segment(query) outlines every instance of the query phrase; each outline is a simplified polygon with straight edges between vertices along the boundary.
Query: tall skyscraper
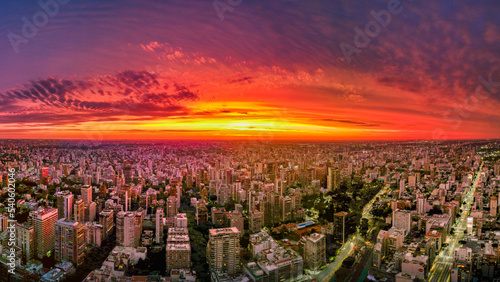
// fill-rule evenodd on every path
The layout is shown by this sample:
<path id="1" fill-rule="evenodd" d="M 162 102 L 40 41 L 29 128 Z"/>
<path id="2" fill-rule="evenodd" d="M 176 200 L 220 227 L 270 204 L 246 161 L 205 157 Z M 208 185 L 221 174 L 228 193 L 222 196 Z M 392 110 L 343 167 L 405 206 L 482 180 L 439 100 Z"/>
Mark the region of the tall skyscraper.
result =
<path id="1" fill-rule="evenodd" d="M 344 244 L 345 240 L 345 226 L 346 218 L 348 214 L 347 212 L 339 212 L 334 214 L 333 228 L 333 232 L 336 237 L 340 240 L 340 238 Z"/>
<path id="2" fill-rule="evenodd" d="M 178 213 L 178 209 L 177 200 L 175 196 L 170 196 L 167 200 L 166 214 L 167 218 L 172 218 Z"/>
<path id="3" fill-rule="evenodd" d="M 0 231 L 8 230 L 7 229 L 8 225 L 8 217 L 6 215 L 0 214 Z"/>
<path id="4" fill-rule="evenodd" d="M 401 198 L 403 193 L 405 192 L 405 187 L 406 183 L 405 179 L 401 179 L 403 180 L 400 180 L 399 198 Z"/>
<path id="5" fill-rule="evenodd" d="M 118 191 L 119 203 L 120 204 L 124 207 L 124 211 L 128 211 L 130 209 L 131 203 L 130 190 L 130 186 L 124 186 L 126 187 L 122 187 L 120 191 Z"/>
<path id="6" fill-rule="evenodd" d="M 100 188 L 99 186 L 99 197 L 104 199 L 106 197 L 107 193 L 107 188 L 104 184 L 101 184 Z"/>
<path id="7" fill-rule="evenodd" d="M 85 224 L 87 232 L 86 233 L 86 240 L 87 244 L 91 245 L 95 245 L 100 247 L 103 239 L 103 226 L 100 224 L 96 222 L 86 222 Z"/>
<path id="8" fill-rule="evenodd" d="M 413 188 L 416 187 L 416 183 L 417 179 L 416 180 L 416 175 L 410 175 L 408 178 L 408 186 Z"/>
<path id="9" fill-rule="evenodd" d="M 250 223 L 249 221 L 250 228 L 250 232 L 255 233 L 260 232 L 263 226 L 263 221 L 264 221 L 263 217 L 263 213 L 257 210 L 254 210 L 250 212 Z"/>
<path id="10" fill-rule="evenodd" d="M 221 205 L 225 205 L 230 199 L 231 194 L 229 186 L 226 184 L 219 184 L 221 185 L 217 185 L 216 194 L 217 198 L 217 202 Z"/>
<path id="11" fill-rule="evenodd" d="M 306 238 L 304 249 L 304 257 L 307 267 L 311 269 L 317 269 L 326 263 L 326 237 L 322 234 L 314 233 Z"/>
<path id="12" fill-rule="evenodd" d="M 178 213 L 174 218 L 174 227 L 177 228 L 188 228 L 188 219 L 186 214 L 184 213 Z"/>
<path id="13" fill-rule="evenodd" d="M 161 208 L 157 208 L 156 211 L 156 243 L 159 244 L 162 242 L 163 234 L 163 209 Z"/>
<path id="14" fill-rule="evenodd" d="M 209 241 L 207 247 L 207 256 L 211 271 L 220 271 L 229 275 L 234 275 L 238 273 L 240 269 L 240 247 L 239 242 L 240 236 L 240 232 L 235 226 L 230 228 L 210 229 L 209 232 Z"/>
<path id="15" fill-rule="evenodd" d="M 132 168 L 130 166 L 126 166 L 123 170 L 125 181 L 125 185 L 128 185 L 132 183 Z"/>
<path id="16" fill-rule="evenodd" d="M 34 227 L 35 245 L 35 253 L 38 258 L 42 258 L 54 249 L 54 235 L 55 225 L 58 219 L 58 210 L 54 208 L 47 208 L 45 209 L 40 209 L 36 211 L 31 211 L 29 215 L 28 223 Z"/>
<path id="17" fill-rule="evenodd" d="M 352 175 L 353 171 L 353 166 L 352 162 L 349 162 L 348 165 L 347 172 L 349 176 Z"/>
<path id="18" fill-rule="evenodd" d="M 241 212 L 239 212 L 235 210 L 236 211 L 226 213 L 226 215 L 227 221 L 228 221 L 226 226 L 239 228 L 238 229 L 239 231 L 243 233 L 244 231 L 244 220 L 242 215 Z"/>
<path id="19" fill-rule="evenodd" d="M 49 176 L 49 168 L 47 167 L 43 167 L 41 171 L 41 181 L 45 183 L 46 183 L 47 180 Z"/>
<path id="20" fill-rule="evenodd" d="M 288 196 L 284 196 L 286 197 L 280 197 L 280 202 L 281 216 L 281 220 L 284 221 L 288 221 L 292 219 L 292 201 L 290 197 Z"/>
<path id="21" fill-rule="evenodd" d="M 56 260 L 62 261 L 60 260 L 71 261 L 76 267 L 82 264 L 84 260 L 86 239 L 86 227 L 82 224 L 73 220 L 63 219 L 59 219 L 55 225 L 55 256 Z"/>
<path id="22" fill-rule="evenodd" d="M 30 225 L 26 222 L 21 224 L 19 223 L 16 224 L 16 244 L 22 251 L 23 260 L 28 261 L 34 257 L 35 253 L 35 235 L 34 226 Z"/>
<path id="23" fill-rule="evenodd" d="M 91 185 L 92 177 L 91 175 L 87 175 L 87 174 L 83 176 L 83 184 L 85 185 L 89 185 L 89 186 Z"/>
<path id="24" fill-rule="evenodd" d="M 55 195 L 57 198 L 57 206 L 59 219 L 61 218 L 72 219 L 73 203 L 73 195 L 70 191 L 66 190 L 65 191 L 61 191 L 56 193 Z"/>
<path id="25" fill-rule="evenodd" d="M 81 189 L 81 198 L 83 201 L 85 205 L 89 205 L 92 200 L 92 187 L 87 185 L 84 185 Z"/>
<path id="26" fill-rule="evenodd" d="M 138 247 L 140 243 L 140 238 L 142 231 L 142 212 L 125 212 L 123 211 L 116 214 L 116 231 L 117 245 L 128 247 Z"/>
<path id="27" fill-rule="evenodd" d="M 421 195 L 417 197 L 417 213 L 421 215 L 426 213 L 427 200 L 426 199 L 424 196 Z"/>
<path id="28" fill-rule="evenodd" d="M 191 267 L 191 252 L 190 241 L 187 228 L 175 227 L 177 228 L 169 228 L 166 247 L 166 269 L 169 273 L 172 269 L 185 269 Z"/>
<path id="29" fill-rule="evenodd" d="M 167 244 L 166 249 L 166 269 L 168 273 L 173 269 L 187 269 L 191 267 L 191 249 L 189 241 L 182 244 Z"/>
<path id="30" fill-rule="evenodd" d="M 492 196 L 490 199 L 490 214 L 492 217 L 496 217 L 497 216 L 498 200 L 497 196 Z"/>
<path id="31" fill-rule="evenodd" d="M 327 180 L 327 189 L 330 191 L 337 189 L 340 187 L 340 183 L 341 179 L 340 178 L 340 170 L 336 168 L 329 167 L 328 169 Z"/>
<path id="32" fill-rule="evenodd" d="M 411 215 L 410 211 L 404 210 L 395 210 L 393 213 L 393 227 L 396 227 L 397 229 L 401 229 L 405 231 L 405 234 L 408 234 L 411 230 Z"/>
<path id="33" fill-rule="evenodd" d="M 134 244 L 136 247 L 140 246 L 141 241 L 141 237 L 143 228 L 143 224 L 144 214 L 142 210 L 138 210 L 138 211 L 133 212 L 135 216 L 135 240 Z"/>
<path id="34" fill-rule="evenodd" d="M 91 203 L 85 206 L 85 217 L 84 221 L 86 222 L 90 222 L 95 221 L 96 217 L 96 204 L 95 202 L 91 202 Z"/>
<path id="35" fill-rule="evenodd" d="M 74 221 L 81 222 L 81 223 L 85 221 L 85 205 L 82 199 L 78 199 L 74 202 L 73 207 L 73 209 Z"/>
<path id="36" fill-rule="evenodd" d="M 208 221 L 208 210 L 206 206 L 206 203 L 203 199 L 196 204 L 196 218 L 197 224 L 204 223 Z"/>
<path id="37" fill-rule="evenodd" d="M 99 224 L 103 226 L 103 239 L 107 237 L 111 234 L 114 227 L 114 211 L 110 209 L 106 209 L 102 211 L 101 211 L 99 215 Z"/>
<path id="38" fill-rule="evenodd" d="M 122 212 L 117 212 L 116 219 L 116 241 L 117 245 L 121 246 L 130 247 L 135 247 L 135 233 L 136 235 L 135 227 L 136 229 L 135 222 L 135 214 L 132 212 Z"/>

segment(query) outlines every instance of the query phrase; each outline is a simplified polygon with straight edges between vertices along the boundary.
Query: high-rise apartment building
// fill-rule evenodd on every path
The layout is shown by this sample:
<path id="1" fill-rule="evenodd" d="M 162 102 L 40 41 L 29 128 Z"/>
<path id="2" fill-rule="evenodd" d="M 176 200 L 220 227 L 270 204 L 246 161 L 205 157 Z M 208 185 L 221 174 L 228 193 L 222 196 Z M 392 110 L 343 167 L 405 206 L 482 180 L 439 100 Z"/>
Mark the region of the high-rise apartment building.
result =
<path id="1" fill-rule="evenodd" d="M 492 196 L 490 199 L 490 216 L 495 217 L 497 216 L 498 203 L 498 199 L 497 196 Z"/>
<path id="2" fill-rule="evenodd" d="M 340 187 L 341 176 L 340 175 L 340 170 L 336 168 L 329 167 L 328 169 L 327 180 L 327 189 L 330 191 L 337 189 Z"/>
<path id="3" fill-rule="evenodd" d="M 407 234 L 411 231 L 411 215 L 410 211 L 404 210 L 395 210 L 393 213 L 393 227 L 395 227 L 398 229 L 404 230 L 406 235 Z"/>
<path id="4" fill-rule="evenodd" d="M 133 212 L 135 216 L 135 240 L 134 244 L 136 247 L 140 246 L 141 242 L 141 237 L 143 229 L 143 224 L 144 214 L 142 210 L 142 209 L 138 210 Z"/>
<path id="5" fill-rule="evenodd" d="M 128 247 L 138 247 L 140 243 L 140 238 L 142 231 L 142 212 L 122 212 L 117 213 L 116 218 L 116 231 L 117 245 Z"/>
<path id="6" fill-rule="evenodd" d="M 102 243 L 104 230 L 102 225 L 96 222 L 87 222 L 85 223 L 86 229 L 86 240 L 87 244 L 91 245 L 95 245 L 100 247 Z"/>
<path id="7" fill-rule="evenodd" d="M 83 201 L 85 205 L 89 205 L 92 201 L 92 187 L 87 185 L 84 185 L 81 189 L 81 198 Z"/>
<path id="8" fill-rule="evenodd" d="M 178 213 L 174 218 L 174 227 L 177 228 L 188 228 L 188 219 L 186 214 L 184 213 Z"/>
<path id="9" fill-rule="evenodd" d="M 96 212 L 97 206 L 95 202 L 91 202 L 91 203 L 85 206 L 85 212 L 84 221 L 87 222 L 91 222 L 96 220 Z"/>
<path id="10" fill-rule="evenodd" d="M 240 236 L 240 231 L 235 227 L 228 228 L 210 229 L 209 232 L 209 241 L 207 247 L 207 257 L 210 267 L 210 271 L 219 271 L 231 275 L 236 275 L 240 269 L 240 246 L 239 242 Z"/>
<path id="11" fill-rule="evenodd" d="M 74 221 L 81 222 L 81 223 L 85 221 L 85 205 L 82 199 L 78 199 L 74 202 L 73 207 L 73 209 Z"/>
<path id="12" fill-rule="evenodd" d="M 244 220 L 242 215 L 241 212 L 237 211 L 232 211 L 234 212 L 227 212 L 226 214 L 227 222 L 226 226 L 231 227 L 237 227 L 240 232 L 244 232 Z"/>
<path id="13" fill-rule="evenodd" d="M 217 185 L 216 193 L 217 197 L 217 201 L 220 205 L 224 205 L 229 202 L 229 201 L 231 194 L 229 187 L 227 184 L 219 184 L 221 185 Z"/>
<path id="14" fill-rule="evenodd" d="M 190 243 L 189 242 L 182 244 L 166 244 L 166 267 L 167 273 L 174 269 L 187 269 L 191 267 L 191 250 Z"/>
<path id="15" fill-rule="evenodd" d="M 64 218 L 68 219 L 72 219 L 73 205 L 73 199 L 74 199 L 73 195 L 70 191 L 66 190 L 65 191 L 61 191 L 56 193 L 55 195 L 57 199 L 57 203 L 58 215 L 59 219 Z"/>
<path id="16" fill-rule="evenodd" d="M 251 233 L 255 233 L 260 232 L 263 226 L 263 213 L 257 210 L 252 210 L 250 213 L 250 231 Z"/>
<path id="17" fill-rule="evenodd" d="M 401 179 L 400 182 L 399 195 L 399 197 L 400 199 L 405 191 L 406 181 L 405 179 Z"/>
<path id="18" fill-rule="evenodd" d="M 317 269 L 326 263 L 326 238 L 324 234 L 314 233 L 307 237 L 304 247 L 304 259 L 306 264 L 308 268 L 313 269 Z"/>
<path id="19" fill-rule="evenodd" d="M 71 261 L 75 266 L 79 266 L 83 263 L 85 254 L 86 234 L 86 227 L 81 223 L 77 222 L 73 220 L 63 219 L 59 219 L 55 225 L 55 256 L 56 260 L 60 261 L 64 260 L 67 261 Z"/>
<path id="20" fill-rule="evenodd" d="M 204 223 L 208 221 L 208 210 L 206 206 L 206 203 L 203 199 L 196 204 L 196 213 L 195 217 L 197 222 L 197 224 Z"/>
<path id="21" fill-rule="evenodd" d="M 416 187 L 417 178 L 416 175 L 410 175 L 408 178 L 408 186 L 412 188 Z"/>
<path id="22" fill-rule="evenodd" d="M 34 227 L 35 247 L 35 253 L 38 258 L 42 258 L 54 249 L 54 235 L 55 225 L 58 219 L 58 209 L 52 208 L 47 208 L 45 209 L 40 209 L 35 211 L 31 211 L 29 215 L 28 223 Z"/>
<path id="23" fill-rule="evenodd" d="M 123 168 L 123 173 L 125 181 L 125 184 L 128 185 L 132 183 L 132 169 L 128 164 L 127 166 Z"/>
<path id="24" fill-rule="evenodd" d="M 103 239 L 107 237 L 111 234 L 114 227 L 114 211 L 110 209 L 106 209 L 102 211 L 101 211 L 99 215 L 99 224 L 103 226 Z"/>
<path id="25" fill-rule="evenodd" d="M 281 218 L 282 221 L 287 221 L 292 220 L 292 199 L 288 196 L 284 196 L 286 197 L 280 197 Z"/>
<path id="26" fill-rule="evenodd" d="M 178 213 L 178 209 L 177 200 L 175 196 L 171 196 L 167 199 L 166 214 L 167 218 L 172 218 Z"/>
<path id="27" fill-rule="evenodd" d="M 339 212 L 334 214 L 333 229 L 333 233 L 336 238 L 338 238 L 339 242 L 341 239 L 344 244 L 345 240 L 345 228 L 346 218 L 348 214 L 347 212 Z"/>
<path id="28" fill-rule="evenodd" d="M 168 273 L 173 269 L 186 269 L 191 267 L 191 252 L 190 241 L 187 228 L 176 227 L 174 228 L 169 228 L 166 247 L 166 269 Z"/>
<path id="29" fill-rule="evenodd" d="M 425 214 L 427 211 L 427 199 L 421 195 L 417 197 L 417 213 L 421 215 Z"/>
<path id="30" fill-rule="evenodd" d="M 161 242 L 162 242 L 163 236 L 163 216 L 164 216 L 162 208 L 157 208 L 156 211 L 156 238 L 155 236 L 157 245 L 158 244 Z"/>
<path id="31" fill-rule="evenodd" d="M 30 225 L 27 223 L 16 223 L 16 244 L 22 251 L 23 260 L 28 261 L 34 257 L 35 253 L 35 233 L 34 226 Z"/>
<path id="32" fill-rule="evenodd" d="M 136 229 L 135 223 L 136 221 L 134 212 L 122 212 L 117 213 L 116 218 L 116 240 L 117 245 L 121 246 L 130 247 L 137 247 L 135 244 L 135 236 L 136 232 L 135 227 Z"/>
<path id="33" fill-rule="evenodd" d="M 124 210 L 124 211 L 128 211 L 130 209 L 131 205 L 131 198 L 130 193 L 131 195 L 130 186 L 124 186 L 126 187 L 122 187 L 121 190 L 118 191 L 118 200 L 119 198 L 118 204 L 122 205 Z"/>
<path id="34" fill-rule="evenodd" d="M 0 231 L 8 230 L 7 229 L 8 225 L 8 217 L 6 215 L 0 214 Z"/>

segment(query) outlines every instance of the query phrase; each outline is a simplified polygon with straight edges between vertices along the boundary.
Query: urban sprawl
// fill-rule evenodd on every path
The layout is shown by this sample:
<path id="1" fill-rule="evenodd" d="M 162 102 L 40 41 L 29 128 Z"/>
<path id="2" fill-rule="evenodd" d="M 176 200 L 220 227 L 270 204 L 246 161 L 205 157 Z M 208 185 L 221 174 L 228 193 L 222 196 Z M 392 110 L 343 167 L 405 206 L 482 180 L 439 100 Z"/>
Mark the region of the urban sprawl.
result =
<path id="1" fill-rule="evenodd" d="M 500 184 L 500 142 L 484 140 L 458 141 L 326 142 L 173 141 L 169 142 L 110 141 L 106 142 L 45 140 L 0 140 L 0 257 L 1 281 L 314 281 L 500 281 L 500 226 L 498 213 Z"/>

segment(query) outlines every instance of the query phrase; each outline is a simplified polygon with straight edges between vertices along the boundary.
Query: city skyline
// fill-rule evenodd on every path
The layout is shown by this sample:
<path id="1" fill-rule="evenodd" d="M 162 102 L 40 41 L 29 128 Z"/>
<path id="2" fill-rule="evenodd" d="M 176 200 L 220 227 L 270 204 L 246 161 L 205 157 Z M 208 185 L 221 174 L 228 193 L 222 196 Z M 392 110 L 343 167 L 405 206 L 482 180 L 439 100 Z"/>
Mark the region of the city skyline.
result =
<path id="1" fill-rule="evenodd" d="M 118 5 L 110 1 L 47 1 L 34 2 L 2 1 L 0 28 L 4 36 L 0 43 L 2 67 L 0 82 L 0 138 L 67 139 L 96 140 L 255 140 L 259 141 L 292 140 L 321 141 L 352 140 L 481 139 L 500 138 L 499 97 L 499 82 L 500 4 L 494 1 L 447 1 L 438 3 L 429 1 L 321 1 L 314 3 L 306 1 L 281 1 L 270 3 L 262 1 L 125 1 Z"/>
<path id="2" fill-rule="evenodd" d="M 477 278 L 493 282 L 499 270 L 500 141 L 483 140 L 469 141 L 317 142 L 112 142 L 28 140 L 0 140 L 0 235 L 2 242 L 0 253 L 0 270 L 9 281 L 54 281 L 58 280 L 103 282 L 115 280 L 198 281 L 356 281 L 361 280 L 382 281 L 385 277 L 397 281 L 461 281 Z"/>

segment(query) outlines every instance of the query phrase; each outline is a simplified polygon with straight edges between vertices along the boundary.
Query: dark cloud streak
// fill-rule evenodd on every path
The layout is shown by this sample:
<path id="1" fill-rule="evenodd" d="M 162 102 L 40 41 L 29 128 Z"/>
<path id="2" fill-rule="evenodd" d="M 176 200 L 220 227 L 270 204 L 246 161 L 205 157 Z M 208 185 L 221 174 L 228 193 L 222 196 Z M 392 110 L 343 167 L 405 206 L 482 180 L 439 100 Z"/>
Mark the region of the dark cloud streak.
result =
<path id="1" fill-rule="evenodd" d="M 152 117 L 157 118 L 189 114 L 189 110 L 182 103 L 200 99 L 198 93 L 192 91 L 187 87 L 174 82 L 174 89 L 169 89 L 167 82 L 156 74 L 145 71 L 136 71 L 128 70 L 119 73 L 115 76 L 106 76 L 81 80 L 61 79 L 55 76 L 33 81 L 17 88 L 5 91 L 0 93 L 0 123 L 41 123 L 55 125 L 73 124 L 88 121 L 111 119 L 119 120 L 131 115 L 148 119 Z M 102 98 L 105 93 L 110 97 L 103 102 Z M 17 108 L 16 112 L 12 112 L 13 107 Z"/>

